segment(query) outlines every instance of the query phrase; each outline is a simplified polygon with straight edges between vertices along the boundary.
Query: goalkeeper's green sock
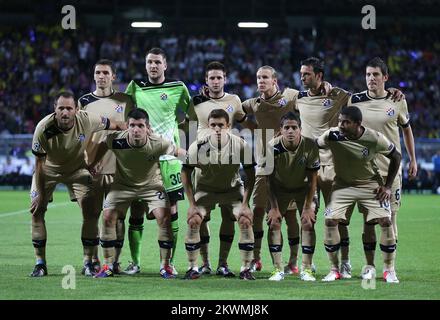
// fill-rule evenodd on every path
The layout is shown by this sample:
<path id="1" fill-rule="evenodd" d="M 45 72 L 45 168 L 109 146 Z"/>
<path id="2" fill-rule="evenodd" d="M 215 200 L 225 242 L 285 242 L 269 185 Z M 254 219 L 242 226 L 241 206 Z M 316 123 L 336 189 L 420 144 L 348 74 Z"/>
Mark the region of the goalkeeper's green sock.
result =
<path id="1" fill-rule="evenodd" d="M 130 251 L 132 260 L 135 265 L 140 266 L 141 247 L 143 231 L 144 227 L 143 225 L 144 219 L 140 218 L 136 219 L 130 218 L 129 223 L 128 235 Z"/>
<path id="2" fill-rule="evenodd" d="M 174 264 L 174 260 L 177 242 L 178 236 L 179 227 L 178 220 L 178 214 L 177 212 L 174 214 L 172 214 L 171 219 L 171 225 L 173 236 L 173 245 L 171 255 L 171 261 L 170 259 L 171 264 Z"/>

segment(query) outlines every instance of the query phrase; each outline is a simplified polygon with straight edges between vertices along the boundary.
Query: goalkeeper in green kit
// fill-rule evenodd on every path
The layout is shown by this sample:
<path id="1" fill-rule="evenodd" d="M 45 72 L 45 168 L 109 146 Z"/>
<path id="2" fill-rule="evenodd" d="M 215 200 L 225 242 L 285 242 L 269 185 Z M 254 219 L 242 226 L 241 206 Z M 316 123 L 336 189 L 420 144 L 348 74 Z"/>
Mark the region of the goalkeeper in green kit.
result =
<path id="1" fill-rule="evenodd" d="M 172 141 L 178 148 L 180 144 L 178 130 L 177 114 L 179 109 L 186 114 L 191 102 L 191 99 L 187 88 L 183 82 L 175 80 L 165 79 L 165 70 L 167 69 L 166 54 L 161 48 L 153 48 L 146 53 L 146 70 L 149 77 L 145 80 L 132 80 L 127 87 L 126 94 L 131 96 L 138 108 L 141 108 L 148 112 L 150 120 L 150 124 L 154 132 L 161 135 L 166 139 Z M 184 200 L 184 194 L 180 176 L 181 168 L 181 161 L 176 158 L 164 155 L 160 157 L 160 165 L 163 182 L 169 198 L 171 206 L 172 227 L 174 239 L 174 243 L 172 251 L 171 266 L 175 275 L 178 275 L 174 265 L 174 260 L 179 227 L 178 223 L 177 200 Z M 132 261 L 125 271 L 126 274 L 137 274 L 140 270 L 140 260 L 141 244 L 144 218 L 130 217 L 128 235 Z M 149 220 L 155 218 L 147 216 Z"/>

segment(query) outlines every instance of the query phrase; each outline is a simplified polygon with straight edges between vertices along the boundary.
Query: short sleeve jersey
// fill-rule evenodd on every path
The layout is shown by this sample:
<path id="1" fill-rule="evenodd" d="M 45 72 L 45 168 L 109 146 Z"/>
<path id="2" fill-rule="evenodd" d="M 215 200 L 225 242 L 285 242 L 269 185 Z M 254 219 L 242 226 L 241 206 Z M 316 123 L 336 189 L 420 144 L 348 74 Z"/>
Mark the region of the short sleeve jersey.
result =
<path id="1" fill-rule="evenodd" d="M 128 114 L 134 107 L 131 97 L 121 92 L 113 92 L 111 95 L 104 97 L 97 96 L 92 93 L 89 93 L 83 96 L 78 100 L 78 104 L 81 110 L 108 118 L 112 121 L 125 122 Z M 104 141 L 108 132 L 99 132 L 94 133 L 86 149 L 86 154 L 88 159 L 94 159 L 100 142 Z M 109 150 L 104 156 L 101 162 L 102 168 L 101 174 L 114 174 L 116 169 L 116 160 L 114 154 Z"/>
<path id="2" fill-rule="evenodd" d="M 371 129 L 365 127 L 362 136 L 356 140 L 350 140 L 340 133 L 339 129 L 336 127 L 328 130 L 317 139 L 319 148 L 329 148 L 332 152 L 336 177 L 336 181 L 340 184 L 349 186 L 366 184 L 372 181 L 380 181 L 381 178 L 377 167 L 376 158 L 377 154 L 389 155 L 395 148 L 394 144 L 387 139 L 383 134 Z"/>
<path id="3" fill-rule="evenodd" d="M 346 105 L 351 94 L 343 89 L 337 88 L 333 88 L 328 96 L 310 96 L 307 91 L 301 91 L 298 96 L 296 109 L 299 110 L 301 122 L 301 131 L 302 135 L 311 139 L 315 139 L 317 138 L 330 128 L 338 125 L 338 116 L 342 108 Z M 320 157 L 321 165 L 328 165 L 332 163 L 331 154 L 329 150 L 320 150 Z"/>
<path id="4" fill-rule="evenodd" d="M 320 168 L 319 151 L 317 146 L 314 140 L 302 136 L 300 142 L 295 151 L 288 150 L 283 143 L 282 136 L 279 136 L 268 143 L 273 153 L 274 165 L 274 170 L 273 174 L 274 180 L 274 184 L 276 188 L 288 192 L 292 190 L 305 187 L 306 185 L 307 170 L 317 170 Z"/>
<path id="5" fill-rule="evenodd" d="M 108 149 L 112 150 L 116 157 L 116 170 L 114 183 L 125 186 L 128 188 L 138 188 L 144 190 L 154 190 L 163 186 L 162 178 L 160 173 L 159 156 L 167 154 L 173 154 L 175 148 L 171 141 L 166 140 L 162 136 L 154 134 L 150 135 L 145 145 L 139 147 L 135 147 L 129 144 L 128 130 L 120 132 L 115 132 L 108 135 L 106 141 Z"/>
<path id="6" fill-rule="evenodd" d="M 188 113 L 190 120 L 198 121 L 198 125 L 197 138 L 203 138 L 211 133 L 208 123 L 208 117 L 212 110 L 219 109 L 225 110 L 228 114 L 230 119 L 231 124 L 233 120 L 240 122 L 244 120 L 247 114 L 243 111 L 240 98 L 237 95 L 225 93 L 223 97 L 217 99 L 199 95 L 193 97 L 191 106 Z"/>
<path id="7" fill-rule="evenodd" d="M 184 166 L 194 167 L 198 169 L 195 174 L 196 188 L 209 192 L 226 192 L 233 188 L 237 187 L 242 184 L 239 173 L 240 163 L 245 168 L 255 166 L 252 156 L 252 151 L 246 142 L 240 137 L 228 133 L 228 142 L 220 148 L 212 142 L 210 136 L 206 137 L 191 144 L 187 156 L 187 160 Z"/>
<path id="8" fill-rule="evenodd" d="M 362 122 L 365 126 L 382 133 L 395 145 L 397 150 L 401 153 L 401 147 L 399 131 L 399 127 L 405 127 L 409 126 L 410 119 L 406 99 L 399 102 L 393 102 L 389 95 L 383 98 L 374 98 L 370 96 L 366 90 L 364 92 L 353 94 L 347 105 L 358 107 L 362 113 Z M 378 155 L 377 161 L 381 175 L 386 176 L 388 171 L 389 159 L 383 155 Z"/>
<path id="9" fill-rule="evenodd" d="M 187 88 L 182 81 L 166 79 L 162 84 L 154 84 L 146 80 L 132 80 L 127 87 L 125 92 L 131 96 L 137 107 L 146 110 L 149 116 L 149 120 L 154 132 L 173 142 L 176 146 L 180 145 L 178 131 L 177 117 L 179 109 L 186 114 L 191 102 L 190 96 Z"/>
<path id="10" fill-rule="evenodd" d="M 44 118 L 38 123 L 33 136 L 32 151 L 36 156 L 46 156 L 45 168 L 55 173 L 71 173 L 81 168 L 86 168 L 84 152 L 93 134 L 98 131 L 108 129 L 110 122 L 108 118 L 103 117 L 80 110 L 75 116 L 74 125 L 71 129 L 64 131 L 56 125 L 55 113 L 50 114 Z"/>

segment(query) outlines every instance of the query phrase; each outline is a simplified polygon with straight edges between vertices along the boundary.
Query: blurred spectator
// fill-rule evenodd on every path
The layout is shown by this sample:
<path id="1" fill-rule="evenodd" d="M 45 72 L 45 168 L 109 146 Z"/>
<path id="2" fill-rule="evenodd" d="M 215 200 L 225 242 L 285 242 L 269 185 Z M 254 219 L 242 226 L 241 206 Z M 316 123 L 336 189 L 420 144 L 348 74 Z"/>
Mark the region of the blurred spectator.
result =
<path id="1" fill-rule="evenodd" d="M 433 193 L 435 193 L 440 194 L 439 190 L 440 186 L 440 149 L 432 158 L 432 162 L 434 165 L 433 175 L 434 173 Z"/>

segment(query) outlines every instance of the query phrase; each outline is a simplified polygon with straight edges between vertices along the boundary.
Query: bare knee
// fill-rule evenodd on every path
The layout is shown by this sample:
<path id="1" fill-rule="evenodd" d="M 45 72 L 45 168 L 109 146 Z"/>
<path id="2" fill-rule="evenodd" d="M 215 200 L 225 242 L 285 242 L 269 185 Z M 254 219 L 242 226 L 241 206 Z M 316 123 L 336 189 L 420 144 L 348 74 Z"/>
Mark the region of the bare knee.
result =
<path id="1" fill-rule="evenodd" d="M 378 222 L 381 227 L 390 227 L 392 224 L 390 218 L 386 217 L 388 218 L 382 218 L 378 219 Z"/>
<path id="2" fill-rule="evenodd" d="M 334 219 L 325 219 L 325 226 L 329 227 L 333 227 L 338 225 L 338 220 Z"/>

